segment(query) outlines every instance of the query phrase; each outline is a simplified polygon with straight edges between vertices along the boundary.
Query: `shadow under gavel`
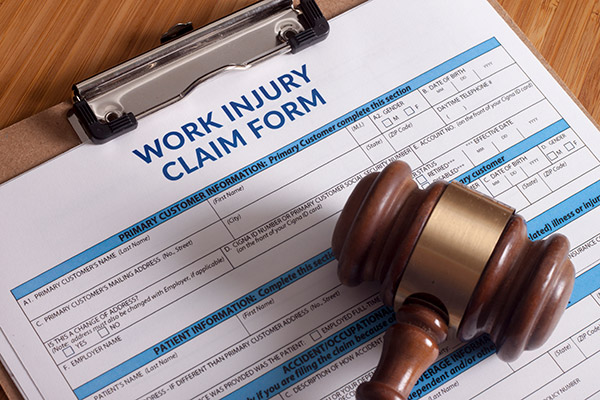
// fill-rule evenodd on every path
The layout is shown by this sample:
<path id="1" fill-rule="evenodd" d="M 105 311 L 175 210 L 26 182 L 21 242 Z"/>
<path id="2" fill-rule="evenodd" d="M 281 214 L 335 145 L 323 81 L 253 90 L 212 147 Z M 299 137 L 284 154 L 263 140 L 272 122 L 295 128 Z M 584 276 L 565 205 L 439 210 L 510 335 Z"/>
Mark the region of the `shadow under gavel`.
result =
<path id="1" fill-rule="evenodd" d="M 347 201 L 335 228 L 332 241 L 333 252 L 339 262 L 338 275 L 344 285 L 354 286 L 366 281 L 381 282 L 381 295 L 383 303 L 395 309 L 397 322 L 385 334 L 381 359 L 370 382 L 362 383 L 357 390 L 357 400 L 406 400 L 419 377 L 439 356 L 439 343 L 446 339 L 449 326 L 456 329 L 457 337 L 464 342 L 487 333 L 495 344 L 499 358 L 506 361 L 515 360 L 523 351 L 539 348 L 550 336 L 565 308 L 574 284 L 574 269 L 568 258 L 569 243 L 564 236 L 556 234 L 535 242 L 528 239 L 525 221 L 509 207 L 457 183 L 435 182 L 423 191 L 413 182 L 410 167 L 402 162 L 393 162 L 380 172 L 368 175 L 359 182 Z"/>

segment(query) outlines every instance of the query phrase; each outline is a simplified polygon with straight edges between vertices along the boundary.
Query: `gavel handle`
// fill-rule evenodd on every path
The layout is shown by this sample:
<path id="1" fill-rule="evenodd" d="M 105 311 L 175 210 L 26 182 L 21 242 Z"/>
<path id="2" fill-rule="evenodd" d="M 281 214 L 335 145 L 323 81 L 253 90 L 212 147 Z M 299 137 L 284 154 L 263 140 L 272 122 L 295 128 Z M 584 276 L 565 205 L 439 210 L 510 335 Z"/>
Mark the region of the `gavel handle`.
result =
<path id="1" fill-rule="evenodd" d="M 356 394 L 356 400 L 406 400 L 410 394 L 415 383 L 423 373 L 436 359 L 439 354 L 439 344 L 446 339 L 448 328 L 446 320 L 436 307 L 430 305 L 425 302 L 411 302 L 407 300 L 396 313 L 397 324 L 388 329 L 384 336 L 384 345 L 379 363 L 370 381 L 362 384 L 358 387 Z"/>

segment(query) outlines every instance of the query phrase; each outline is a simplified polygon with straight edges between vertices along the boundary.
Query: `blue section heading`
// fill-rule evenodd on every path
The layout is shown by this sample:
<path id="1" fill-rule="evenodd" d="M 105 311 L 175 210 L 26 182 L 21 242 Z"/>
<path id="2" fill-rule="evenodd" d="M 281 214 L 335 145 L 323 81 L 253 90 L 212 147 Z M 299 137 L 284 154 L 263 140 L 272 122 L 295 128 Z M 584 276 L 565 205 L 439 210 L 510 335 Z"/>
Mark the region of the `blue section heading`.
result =
<path id="1" fill-rule="evenodd" d="M 102 374 L 74 390 L 74 392 L 78 399 L 83 399 L 107 386 L 176 348 L 186 343 L 212 328 L 254 305 L 329 263 L 334 259 L 332 251 L 328 249 L 303 263 L 216 311 L 212 313 L 139 354 Z"/>
<path id="2" fill-rule="evenodd" d="M 425 372 L 419 379 L 415 385 L 407 400 L 414 400 L 421 397 L 447 382 L 466 370 L 474 366 L 495 353 L 495 347 L 492 341 L 486 336 L 480 336 L 432 365 Z"/>

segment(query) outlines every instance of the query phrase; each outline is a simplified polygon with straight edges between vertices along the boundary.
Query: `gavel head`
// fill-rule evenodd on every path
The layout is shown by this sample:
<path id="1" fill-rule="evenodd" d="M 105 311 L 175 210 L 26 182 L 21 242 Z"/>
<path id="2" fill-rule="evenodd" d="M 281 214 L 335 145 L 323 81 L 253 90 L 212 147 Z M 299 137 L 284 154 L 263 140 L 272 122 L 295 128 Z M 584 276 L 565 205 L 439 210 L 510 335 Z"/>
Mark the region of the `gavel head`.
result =
<path id="1" fill-rule="evenodd" d="M 383 302 L 397 311 L 408 297 L 420 293 L 435 299 L 434 306 L 446 313 L 451 328 L 455 328 L 459 339 L 466 341 L 487 332 L 495 344 L 499 358 L 508 361 L 515 359 L 526 349 L 534 349 L 544 343 L 553 330 L 567 304 L 574 282 L 574 270 L 568 258 L 569 243 L 564 236 L 556 234 L 544 240 L 532 242 L 528 239 L 525 221 L 509 207 L 457 183 L 436 182 L 421 191 L 412 179 L 411 169 L 403 162 L 394 162 L 381 171 L 363 178 L 350 196 L 337 222 L 332 241 L 333 252 L 339 262 L 338 274 L 342 283 L 350 286 L 373 280 L 381 283 L 381 295 Z"/>

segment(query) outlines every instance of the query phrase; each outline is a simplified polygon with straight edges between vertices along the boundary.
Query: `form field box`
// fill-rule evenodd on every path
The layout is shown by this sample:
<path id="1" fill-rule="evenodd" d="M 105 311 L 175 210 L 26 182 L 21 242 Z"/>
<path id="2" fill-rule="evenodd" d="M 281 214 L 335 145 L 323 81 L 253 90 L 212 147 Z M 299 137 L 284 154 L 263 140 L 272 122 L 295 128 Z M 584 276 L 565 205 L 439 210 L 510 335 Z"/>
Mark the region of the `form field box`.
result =
<path id="1" fill-rule="evenodd" d="M 550 355 L 564 372 L 572 368 L 581 362 L 586 358 L 581 351 L 574 344 L 571 339 L 569 339 L 550 350 Z"/>
<path id="2" fill-rule="evenodd" d="M 547 185 L 543 182 L 541 178 L 537 176 L 535 176 L 523 182 L 519 186 L 519 188 L 523 194 L 527 198 L 530 203 L 534 203 L 551 192 Z"/>
<path id="3" fill-rule="evenodd" d="M 425 186 L 429 184 L 428 180 L 422 175 L 420 175 L 415 179 L 418 184 L 422 186 Z"/>
<path id="4" fill-rule="evenodd" d="M 574 149 L 575 147 L 573 143 L 569 141 L 570 142 L 565 143 L 565 145 L 564 146 L 567 151 L 570 151 Z"/>

